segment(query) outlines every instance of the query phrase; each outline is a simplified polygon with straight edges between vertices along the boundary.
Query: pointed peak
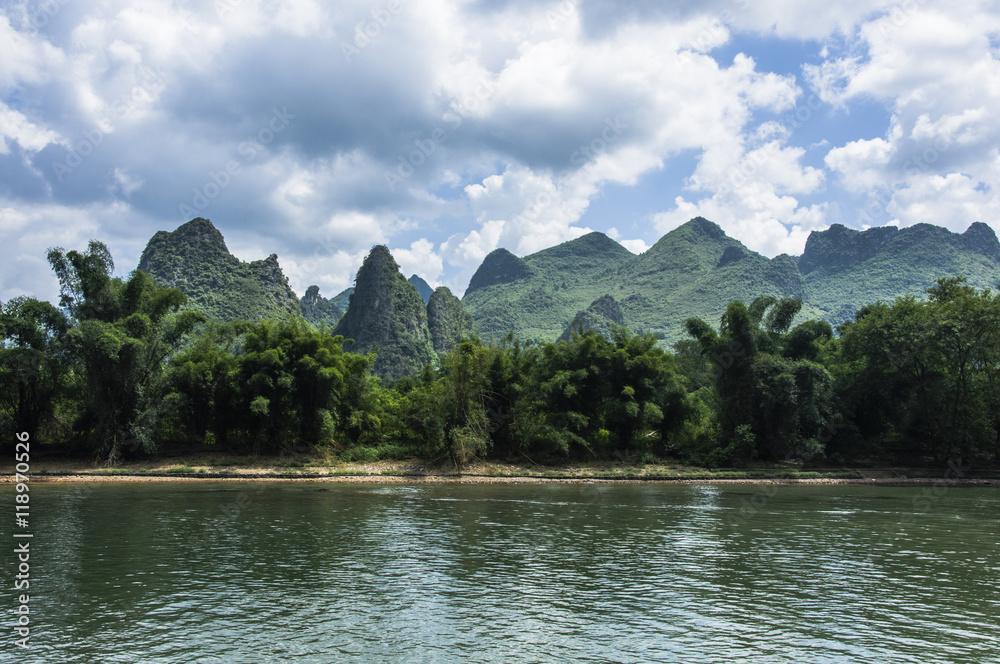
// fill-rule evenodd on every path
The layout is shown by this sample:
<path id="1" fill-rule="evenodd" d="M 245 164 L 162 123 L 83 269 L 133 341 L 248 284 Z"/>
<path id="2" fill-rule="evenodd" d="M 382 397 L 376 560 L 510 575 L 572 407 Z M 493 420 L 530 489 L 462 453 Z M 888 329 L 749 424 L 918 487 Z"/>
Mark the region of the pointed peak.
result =
<path id="1" fill-rule="evenodd" d="M 449 297 L 456 298 L 452 292 L 447 286 L 440 286 L 433 290 L 431 297 L 434 298 L 441 298 L 451 296 Z"/>
<path id="2" fill-rule="evenodd" d="M 319 301 L 319 287 L 316 285 L 310 285 L 303 296 L 300 300 L 300 307 L 306 307 L 312 305 Z"/>
<path id="3" fill-rule="evenodd" d="M 222 250 L 229 253 L 222 234 L 211 221 L 205 218 L 198 217 L 182 224 L 173 231 L 160 231 L 155 235 L 163 237 L 170 237 L 180 240 L 216 245 Z"/>
<path id="4" fill-rule="evenodd" d="M 735 245 L 744 246 L 736 240 L 729 237 L 719 225 L 702 217 L 696 217 L 663 235 L 646 253 L 656 253 L 667 248 L 673 250 L 677 242 L 698 243 L 703 243 L 708 240 L 715 244 L 727 241 Z"/>
<path id="5" fill-rule="evenodd" d="M 361 266 L 358 271 L 357 277 L 361 277 L 362 273 L 378 271 L 381 272 L 390 272 L 399 275 L 399 278 L 405 280 L 400 271 L 400 268 L 386 245 L 374 245 L 363 261 Z"/>
<path id="6" fill-rule="evenodd" d="M 961 236 L 962 241 L 965 246 L 995 260 L 1000 261 L 1000 241 L 992 227 L 982 222 L 974 222 Z"/>
<path id="7" fill-rule="evenodd" d="M 432 287 L 424 280 L 416 274 L 412 274 L 407 281 L 414 286 L 424 302 L 426 306 L 433 291 Z"/>

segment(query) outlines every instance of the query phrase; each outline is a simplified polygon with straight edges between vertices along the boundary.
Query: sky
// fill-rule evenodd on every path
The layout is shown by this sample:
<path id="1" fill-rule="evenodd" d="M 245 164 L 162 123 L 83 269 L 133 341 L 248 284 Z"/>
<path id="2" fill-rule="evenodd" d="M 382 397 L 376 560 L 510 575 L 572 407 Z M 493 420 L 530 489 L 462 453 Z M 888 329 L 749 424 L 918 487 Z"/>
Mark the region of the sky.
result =
<path id="1" fill-rule="evenodd" d="M 854 228 L 929 222 L 960 232 L 977 220 L 1000 228 L 1000 2 L 915 0 L 806 3 L 796 0 L 551 0 L 337 0 L 207 0 L 203 2 L 49 0 L 0 2 L 0 301 L 25 294 L 55 301 L 59 287 L 45 259 L 48 248 L 83 249 L 92 237 L 108 244 L 122 276 L 134 269 L 149 237 L 199 216 L 213 220 L 233 253 L 246 262 L 274 254 L 299 296 L 313 283 L 328 297 L 351 285 L 363 258 L 374 244 L 387 244 L 403 271 L 461 294 L 484 256 L 501 246 L 523 256 L 593 231 L 602 231 L 636 254 L 694 216 L 705 216 L 753 250 L 768 256 L 801 253 L 810 232 L 838 223 Z"/>

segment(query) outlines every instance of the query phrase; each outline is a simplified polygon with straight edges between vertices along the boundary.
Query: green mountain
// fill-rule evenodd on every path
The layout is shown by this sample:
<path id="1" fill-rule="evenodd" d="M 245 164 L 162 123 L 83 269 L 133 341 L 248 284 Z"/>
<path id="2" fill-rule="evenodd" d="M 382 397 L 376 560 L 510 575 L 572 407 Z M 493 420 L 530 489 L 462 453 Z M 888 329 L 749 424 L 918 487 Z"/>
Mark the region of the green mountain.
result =
<path id="1" fill-rule="evenodd" d="M 425 305 L 427 305 L 434 289 L 429 284 L 416 274 L 412 274 L 408 280 L 417 290 Z"/>
<path id="2" fill-rule="evenodd" d="M 489 254 L 473 276 L 462 301 L 473 317 L 478 332 L 486 338 L 499 338 L 512 330 L 519 337 L 552 340 L 570 325 L 576 313 L 604 294 L 615 292 L 617 272 L 633 255 L 618 243 L 601 233 L 593 232 L 576 239 L 536 253 L 522 259 L 501 248 Z"/>
<path id="3" fill-rule="evenodd" d="M 230 253 L 221 234 L 208 219 L 196 218 L 180 226 L 172 232 L 158 231 L 149 241 L 140 258 L 139 269 L 149 273 L 159 284 L 179 288 L 189 299 L 188 307 L 200 311 L 213 320 L 227 321 L 241 319 L 279 318 L 299 314 L 299 303 L 280 268 L 275 253 L 264 259 L 245 264 Z"/>
<path id="4" fill-rule="evenodd" d="M 377 350 L 378 354 L 373 369 L 376 375 L 391 380 L 414 374 L 435 359 L 428 324 L 427 311 L 415 287 L 405 279 L 387 247 L 380 245 L 373 248 L 357 273 L 354 290 L 349 297 L 349 307 L 332 332 L 356 342 L 344 347 L 352 352 L 367 353 Z"/>
<path id="5" fill-rule="evenodd" d="M 976 221 L 961 235 L 931 224 L 918 224 L 907 228 L 883 227 L 860 231 L 836 225 L 825 231 L 811 233 L 802 256 L 798 260 L 798 266 L 806 281 L 806 300 L 820 311 L 820 315 L 835 325 L 852 318 L 856 309 L 862 305 L 876 300 L 891 301 L 897 296 L 907 294 L 922 295 L 937 277 L 964 275 L 970 284 L 978 288 L 996 287 L 1000 280 L 1000 242 L 991 228 Z"/>
<path id="6" fill-rule="evenodd" d="M 318 327 L 323 324 L 330 328 L 334 327 L 346 311 L 347 302 L 345 297 L 338 301 L 336 296 L 332 300 L 319 295 L 319 287 L 311 284 L 299 302 L 302 315 L 307 321 Z"/>
<path id="7" fill-rule="evenodd" d="M 572 332 L 593 330 L 610 340 L 612 336 L 612 325 L 625 326 L 624 317 L 619 305 L 611 295 L 604 295 L 596 300 L 585 310 L 578 312 L 571 324 L 558 339 L 558 341 L 569 341 Z"/>
<path id="8" fill-rule="evenodd" d="M 577 312 L 585 310 L 602 295 L 611 295 L 620 306 L 627 327 L 660 333 L 670 342 L 684 337 L 682 322 L 692 315 L 715 321 L 732 299 L 751 300 L 759 294 L 802 295 L 805 288 L 793 258 L 785 256 L 771 260 L 750 250 L 736 240 L 727 236 L 717 224 L 697 217 L 662 237 L 653 247 L 637 257 L 609 237 L 596 232 L 520 259 L 500 250 L 488 255 L 472 280 L 463 300 L 482 336 L 498 338 L 512 330 L 516 336 L 553 341 L 569 328 Z"/>
<path id="9" fill-rule="evenodd" d="M 794 296 L 804 300 L 800 318 L 822 318 L 836 325 L 852 317 L 858 307 L 877 300 L 890 301 L 903 294 L 923 295 L 938 277 L 962 275 L 977 289 L 1000 285 L 1000 243 L 990 226 L 975 222 L 962 234 L 925 223 L 906 228 L 885 227 L 859 231 L 839 225 L 811 234 L 801 257 L 781 255 L 771 259 L 752 251 L 700 216 L 668 233 L 638 257 L 605 235 L 596 232 L 521 258 L 502 248 L 489 253 L 474 275 L 461 302 L 446 289 L 432 290 L 417 274 L 406 280 L 386 247 L 374 247 L 358 274 L 356 286 L 327 299 L 312 285 L 298 302 L 274 256 L 244 264 L 230 253 L 220 232 L 207 219 L 197 218 L 170 232 L 156 232 L 145 248 L 138 266 L 164 285 L 177 287 L 189 297 L 189 306 L 218 321 L 302 315 L 314 325 L 325 324 L 357 342 L 356 351 L 380 350 L 375 373 L 391 379 L 417 370 L 473 329 L 484 338 L 500 338 L 510 332 L 524 339 L 553 340 L 562 337 L 578 323 L 608 335 L 612 323 L 660 334 L 668 344 L 684 338 L 683 321 L 693 316 L 715 323 L 731 300 L 751 301 L 759 295 Z"/>
<path id="10" fill-rule="evenodd" d="M 693 316 L 715 323 L 731 300 L 751 301 L 759 295 L 790 296 L 804 300 L 799 318 L 822 318 L 836 325 L 851 317 L 858 306 L 878 300 L 890 301 L 905 293 L 922 294 L 938 277 L 964 275 L 974 287 L 988 287 L 1000 284 L 1000 243 L 990 227 L 976 222 L 962 235 L 926 223 L 904 229 L 884 228 L 858 231 L 835 225 L 826 231 L 811 234 L 802 257 L 780 255 L 771 259 L 750 250 L 711 221 L 698 217 L 666 234 L 648 250 L 637 257 L 599 232 L 520 258 L 500 248 L 488 255 L 472 279 L 463 300 L 483 338 L 498 338 L 511 331 L 521 337 L 553 341 L 571 327 L 576 312 L 586 317 L 589 306 L 605 294 L 619 303 L 625 326 L 661 334 L 668 343 L 684 338 L 683 321 Z"/>
<path id="11" fill-rule="evenodd" d="M 439 287 L 431 293 L 427 306 L 427 315 L 430 334 L 435 352 L 441 355 L 446 353 L 457 345 L 463 336 L 472 333 L 474 329 L 472 318 L 459 299 L 446 287 Z"/>

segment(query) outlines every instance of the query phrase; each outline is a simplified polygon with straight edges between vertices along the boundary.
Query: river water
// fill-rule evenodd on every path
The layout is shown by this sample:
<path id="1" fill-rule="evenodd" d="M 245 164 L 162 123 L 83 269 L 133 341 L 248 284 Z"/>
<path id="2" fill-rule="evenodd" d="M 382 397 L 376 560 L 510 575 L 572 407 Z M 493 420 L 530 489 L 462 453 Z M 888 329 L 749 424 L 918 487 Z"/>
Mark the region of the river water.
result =
<path id="1" fill-rule="evenodd" d="M 204 482 L 31 485 L 31 649 L 13 648 L 14 631 L 7 628 L 0 661 L 69 663 L 456 662 L 946 662 L 1000 662 L 1000 489 L 646 484 L 408 485 Z M 14 608 L 15 561 L 8 545 L 5 561 L 8 606 Z M 4 487 L 3 499 L 13 506 L 13 492 Z"/>

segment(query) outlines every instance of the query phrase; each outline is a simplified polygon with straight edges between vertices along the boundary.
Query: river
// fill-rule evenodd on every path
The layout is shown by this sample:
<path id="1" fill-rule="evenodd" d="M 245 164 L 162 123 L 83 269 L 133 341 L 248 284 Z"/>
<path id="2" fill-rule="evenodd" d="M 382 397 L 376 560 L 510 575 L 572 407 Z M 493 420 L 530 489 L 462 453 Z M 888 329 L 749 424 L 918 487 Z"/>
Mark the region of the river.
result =
<path id="1" fill-rule="evenodd" d="M 31 485 L 31 649 L 13 648 L 14 631 L 7 628 L 0 661 L 73 663 L 454 662 L 914 662 L 1000 662 L 1000 489 L 949 487 L 686 485 L 663 484 L 395 485 L 297 482 L 241 483 L 207 481 Z M 11 608 L 16 560 L 8 545 L 5 583 Z M 4 486 L 3 499 L 13 506 L 13 492 Z"/>

